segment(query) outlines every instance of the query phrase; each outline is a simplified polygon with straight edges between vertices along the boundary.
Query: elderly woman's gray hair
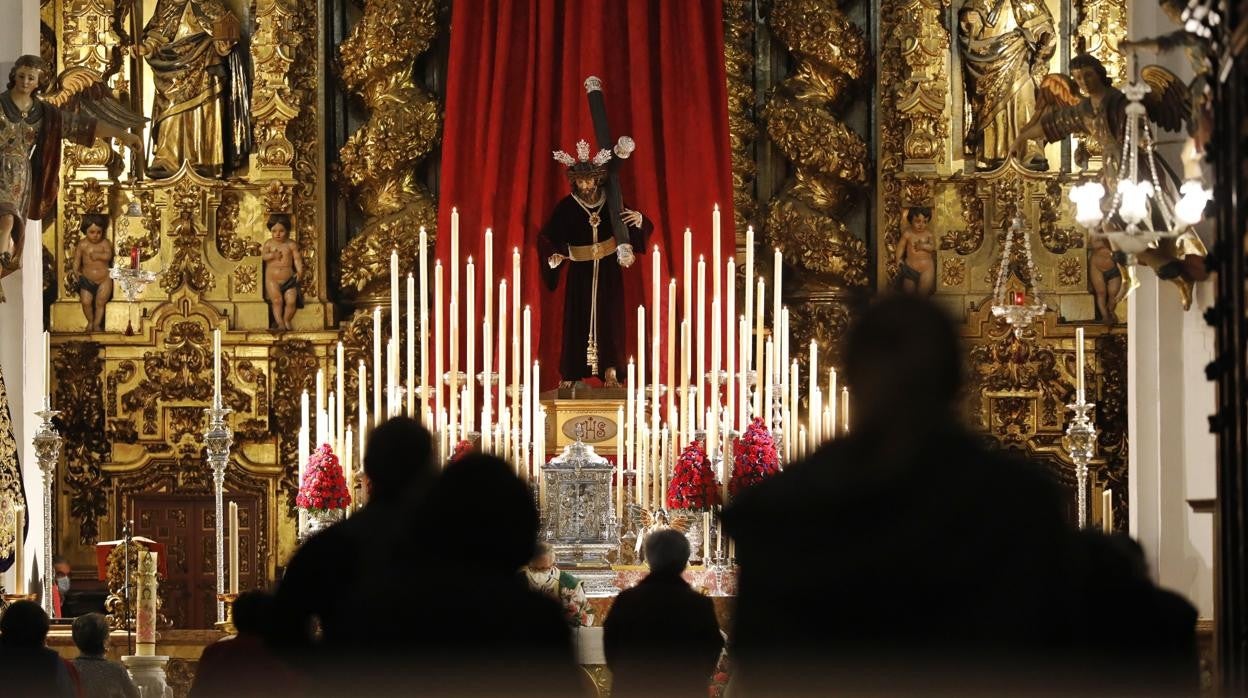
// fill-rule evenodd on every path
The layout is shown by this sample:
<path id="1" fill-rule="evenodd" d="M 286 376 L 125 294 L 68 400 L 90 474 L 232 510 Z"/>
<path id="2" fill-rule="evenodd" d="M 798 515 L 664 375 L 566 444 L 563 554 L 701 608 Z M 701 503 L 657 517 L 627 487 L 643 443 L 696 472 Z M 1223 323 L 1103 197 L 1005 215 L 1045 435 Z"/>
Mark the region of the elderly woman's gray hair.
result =
<path id="1" fill-rule="evenodd" d="M 105 651 L 105 646 L 109 633 L 108 623 L 104 615 L 97 613 L 88 613 L 75 619 L 72 626 L 72 639 L 81 653 L 89 655 L 103 655 Z"/>
<path id="2" fill-rule="evenodd" d="M 645 542 L 645 557 L 652 573 L 669 574 L 678 574 L 684 570 L 687 564 L 690 553 L 690 545 L 685 535 L 674 529 L 662 529 L 649 535 Z"/>

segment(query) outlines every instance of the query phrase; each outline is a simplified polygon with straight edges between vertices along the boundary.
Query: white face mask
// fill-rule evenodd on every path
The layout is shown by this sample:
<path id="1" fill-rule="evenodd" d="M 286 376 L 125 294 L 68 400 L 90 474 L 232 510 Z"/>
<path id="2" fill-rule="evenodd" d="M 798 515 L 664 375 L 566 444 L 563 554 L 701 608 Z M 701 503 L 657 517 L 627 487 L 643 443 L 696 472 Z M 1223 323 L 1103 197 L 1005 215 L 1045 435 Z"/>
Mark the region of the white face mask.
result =
<path id="1" fill-rule="evenodd" d="M 63 594 L 67 592 L 70 588 L 70 578 L 66 576 L 67 577 L 59 577 L 56 579 L 56 583 L 60 592 Z"/>

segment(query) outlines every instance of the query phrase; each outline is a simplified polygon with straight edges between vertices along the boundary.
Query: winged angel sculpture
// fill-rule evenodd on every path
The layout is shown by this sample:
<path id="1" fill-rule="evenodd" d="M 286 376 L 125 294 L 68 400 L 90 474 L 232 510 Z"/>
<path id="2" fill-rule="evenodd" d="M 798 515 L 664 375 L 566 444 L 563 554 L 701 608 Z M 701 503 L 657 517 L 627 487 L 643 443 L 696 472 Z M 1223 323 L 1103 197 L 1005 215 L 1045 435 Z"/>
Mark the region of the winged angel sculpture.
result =
<path id="1" fill-rule="evenodd" d="M 638 507 L 633 509 L 633 518 L 634 530 L 638 531 L 635 551 L 639 565 L 644 559 L 644 541 L 651 534 L 660 530 L 672 528 L 688 536 L 697 517 L 692 514 L 681 512 L 670 512 L 662 508 L 653 510 Z"/>
<path id="2" fill-rule="evenodd" d="M 21 245 L 26 219 L 43 219 L 56 203 L 60 172 L 61 141 L 66 140 L 86 146 L 92 145 L 96 138 L 116 138 L 131 149 L 142 150 L 142 139 L 130 130 L 142 127 L 146 119 L 130 111 L 115 99 L 99 74 L 87 68 L 76 67 L 61 73 L 56 90 L 43 94 L 50 73 L 42 58 L 33 55 L 22 55 L 10 72 L 6 91 L 0 94 L 0 278 L 19 270 Z"/>
<path id="3" fill-rule="evenodd" d="M 1016 157 L 1023 158 L 1031 141 L 1054 142 L 1073 135 L 1081 136 L 1094 143 L 1103 154 L 1101 176 L 1108 191 L 1114 191 L 1120 178 L 1131 173 L 1122 172 L 1126 134 L 1128 97 L 1110 82 L 1105 66 L 1094 56 L 1083 54 L 1070 61 L 1070 76 L 1050 73 L 1040 81 L 1036 115 L 1020 132 L 1011 152 Z M 1207 250 L 1189 226 L 1176 237 L 1163 237 L 1135 255 L 1137 260 L 1152 268 L 1159 278 L 1171 281 L 1178 286 L 1184 309 L 1190 308 L 1192 283 L 1208 277 L 1204 262 Z M 1188 87 L 1173 73 L 1159 66 L 1151 65 L 1140 69 L 1139 77 L 1149 88 L 1142 101 L 1150 120 L 1165 130 L 1178 131 L 1188 124 L 1192 114 Z M 1150 158 L 1155 162 L 1162 196 L 1177 200 L 1179 179 L 1161 156 L 1139 149 L 1138 156 L 1141 170 L 1145 170 Z M 1123 297 L 1138 285 L 1132 267 L 1126 264 L 1126 256 L 1115 249 L 1118 271 L 1126 281 L 1120 292 Z M 1087 164 L 1090 155 L 1084 143 L 1076 150 L 1076 162 L 1082 166 Z M 1154 204 L 1151 211 L 1154 229 L 1164 229 L 1159 207 Z"/>

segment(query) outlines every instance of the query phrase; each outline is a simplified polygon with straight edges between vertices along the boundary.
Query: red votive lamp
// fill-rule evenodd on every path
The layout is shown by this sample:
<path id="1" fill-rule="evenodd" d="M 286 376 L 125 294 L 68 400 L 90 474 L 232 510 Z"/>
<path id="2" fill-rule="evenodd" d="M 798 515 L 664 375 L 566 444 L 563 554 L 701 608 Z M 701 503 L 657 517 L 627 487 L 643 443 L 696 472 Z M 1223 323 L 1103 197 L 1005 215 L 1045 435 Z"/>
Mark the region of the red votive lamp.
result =
<path id="1" fill-rule="evenodd" d="M 1025 300 L 1025 296 L 1024 292 L 1020 290 L 1012 291 L 1012 299 L 1013 305 L 1020 306 L 1024 305 Z"/>
<path id="2" fill-rule="evenodd" d="M 139 269 L 140 257 L 139 248 L 135 246 L 130 249 L 130 259 L 131 269 Z"/>

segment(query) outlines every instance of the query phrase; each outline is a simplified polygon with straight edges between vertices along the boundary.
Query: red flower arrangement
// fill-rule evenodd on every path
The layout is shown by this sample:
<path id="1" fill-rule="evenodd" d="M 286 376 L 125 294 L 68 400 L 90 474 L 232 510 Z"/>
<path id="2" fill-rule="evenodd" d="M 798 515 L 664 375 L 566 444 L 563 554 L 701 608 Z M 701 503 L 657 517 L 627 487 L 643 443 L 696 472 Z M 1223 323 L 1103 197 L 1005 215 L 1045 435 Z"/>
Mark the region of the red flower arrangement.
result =
<path id="1" fill-rule="evenodd" d="M 734 440 L 734 463 L 733 472 L 729 485 L 730 492 L 734 498 L 744 490 L 757 484 L 779 472 L 779 457 L 771 434 L 767 429 L 761 417 L 756 417 L 747 428 L 745 434 Z"/>
<path id="2" fill-rule="evenodd" d="M 673 469 L 673 474 L 666 496 L 667 507 L 671 509 L 705 511 L 716 505 L 723 504 L 720 487 L 716 480 L 715 474 L 701 441 L 695 439 L 682 452 Z"/>
<path id="3" fill-rule="evenodd" d="M 322 510 L 345 509 L 351 504 L 351 496 L 347 489 L 344 473 L 337 457 L 333 452 L 329 444 L 322 444 L 311 455 L 297 496 L 296 503 L 298 507 L 310 510 Z"/>
<path id="4" fill-rule="evenodd" d="M 465 439 L 457 443 L 447 463 L 454 463 L 475 450 L 475 445 L 471 440 Z"/>

